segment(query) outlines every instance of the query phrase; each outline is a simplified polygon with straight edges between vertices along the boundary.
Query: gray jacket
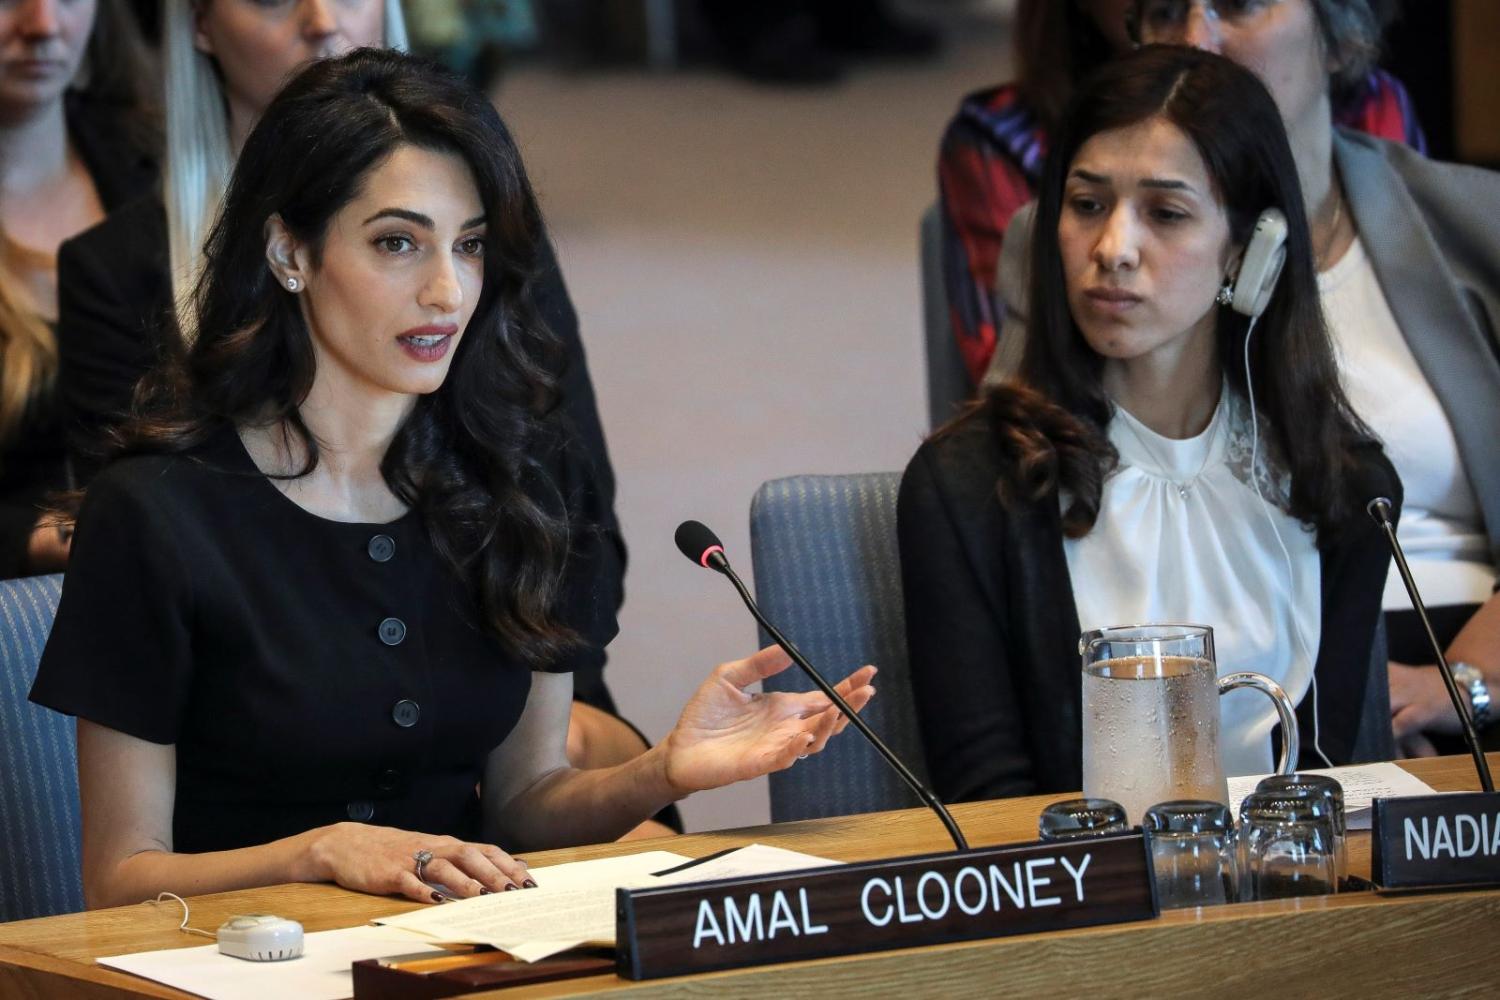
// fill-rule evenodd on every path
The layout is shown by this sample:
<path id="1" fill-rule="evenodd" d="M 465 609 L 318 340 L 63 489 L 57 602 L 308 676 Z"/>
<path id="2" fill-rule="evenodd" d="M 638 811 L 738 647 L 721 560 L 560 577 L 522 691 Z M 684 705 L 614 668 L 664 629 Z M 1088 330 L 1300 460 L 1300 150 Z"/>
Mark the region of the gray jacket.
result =
<path id="1" fill-rule="evenodd" d="M 1493 565 L 1500 566 L 1500 173 L 1430 160 L 1408 147 L 1341 128 L 1334 137 L 1334 154 L 1350 210 L 1389 306 L 1421 370 L 1434 389 L 1453 428 L 1463 466 L 1476 493 L 1485 524 Z M 998 284 L 1007 311 L 988 379 L 1003 378 L 1017 366 L 1024 340 L 1027 248 L 1035 209 L 1034 201 L 1015 214 L 1003 242 Z"/>

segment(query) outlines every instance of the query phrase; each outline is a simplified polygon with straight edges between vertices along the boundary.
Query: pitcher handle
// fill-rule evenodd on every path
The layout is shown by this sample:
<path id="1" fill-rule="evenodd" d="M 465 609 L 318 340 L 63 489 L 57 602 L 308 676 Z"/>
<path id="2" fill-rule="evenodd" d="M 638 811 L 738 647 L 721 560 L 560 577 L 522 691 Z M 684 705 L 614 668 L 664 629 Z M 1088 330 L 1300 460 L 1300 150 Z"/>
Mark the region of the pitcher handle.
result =
<path id="1" fill-rule="evenodd" d="M 1218 679 L 1218 691 L 1220 695 L 1241 688 L 1252 688 L 1263 693 L 1272 699 L 1277 711 L 1283 736 L 1281 753 L 1276 773 L 1287 775 L 1294 773 L 1300 754 L 1300 738 L 1294 707 L 1283 687 L 1265 675 L 1253 672 L 1235 672 Z"/>

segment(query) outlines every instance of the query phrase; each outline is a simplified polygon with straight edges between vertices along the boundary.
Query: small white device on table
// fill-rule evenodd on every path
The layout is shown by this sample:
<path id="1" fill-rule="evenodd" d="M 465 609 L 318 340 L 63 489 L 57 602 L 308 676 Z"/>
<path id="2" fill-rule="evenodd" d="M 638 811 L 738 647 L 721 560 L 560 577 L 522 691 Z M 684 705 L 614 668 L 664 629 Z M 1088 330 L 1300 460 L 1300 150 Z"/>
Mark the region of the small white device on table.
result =
<path id="1" fill-rule="evenodd" d="M 280 961 L 298 958 L 303 954 L 304 939 L 302 926 L 298 922 L 266 914 L 234 915 L 220 927 L 217 932 L 218 950 L 225 955 L 251 961 Z"/>

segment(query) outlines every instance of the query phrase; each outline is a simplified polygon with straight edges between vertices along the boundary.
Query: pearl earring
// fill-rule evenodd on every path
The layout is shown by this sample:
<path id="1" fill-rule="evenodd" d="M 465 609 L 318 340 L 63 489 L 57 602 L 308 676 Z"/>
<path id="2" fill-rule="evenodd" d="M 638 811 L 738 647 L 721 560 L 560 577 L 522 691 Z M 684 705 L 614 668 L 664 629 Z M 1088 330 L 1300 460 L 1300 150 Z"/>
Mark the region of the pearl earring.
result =
<path id="1" fill-rule="evenodd" d="M 301 284 L 300 280 L 294 276 L 286 278 L 286 286 L 288 290 L 295 293 L 300 290 Z"/>
<path id="2" fill-rule="evenodd" d="M 1216 295 L 1215 300 L 1218 305 L 1223 306 L 1228 306 L 1232 304 L 1234 296 L 1234 290 L 1233 285 L 1227 278 L 1225 282 Z"/>

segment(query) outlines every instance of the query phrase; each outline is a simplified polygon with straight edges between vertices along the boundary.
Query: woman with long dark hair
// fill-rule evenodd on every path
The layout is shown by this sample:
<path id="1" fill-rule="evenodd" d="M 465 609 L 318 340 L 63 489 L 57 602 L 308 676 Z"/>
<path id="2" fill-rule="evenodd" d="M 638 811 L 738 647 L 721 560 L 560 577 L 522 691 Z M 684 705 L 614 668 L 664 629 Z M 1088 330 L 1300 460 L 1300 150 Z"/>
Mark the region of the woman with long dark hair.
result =
<path id="1" fill-rule="evenodd" d="M 524 865 L 502 850 L 612 839 L 684 794 L 767 772 L 820 749 L 843 721 L 821 696 L 749 696 L 745 686 L 788 665 L 776 648 L 717 669 L 661 745 L 614 768 L 574 771 L 565 758 L 572 671 L 596 664 L 615 631 L 613 589 L 599 580 L 601 498 L 593 469 L 556 418 L 552 335 L 537 318 L 529 291 L 539 268 L 541 218 L 513 141 L 485 97 L 440 71 L 391 51 L 362 50 L 309 67 L 270 104 L 246 141 L 208 242 L 195 300 L 197 337 L 181 365 L 165 371 L 81 506 L 72 563 L 32 699 L 77 716 L 86 895 L 91 906 L 297 880 L 331 880 L 352 888 L 432 900 L 436 881 L 462 897 L 530 884 Z M 874 695 L 866 667 L 841 684 L 854 706 Z"/>
<path id="2" fill-rule="evenodd" d="M 1370 678 L 1385 558 L 1353 482 L 1395 477 L 1343 397 L 1317 300 L 1312 251 L 1296 170 L 1274 101 L 1253 75 L 1221 57 L 1179 49 L 1149 48 L 1112 62 L 1085 86 L 1064 118 L 1043 177 L 1032 249 L 1030 326 L 1020 372 L 923 445 L 907 470 L 901 491 L 899 525 L 913 681 L 931 770 L 946 799 L 971 799 L 1078 788 L 1081 775 L 1077 638 L 1082 630 L 1147 621 L 1195 621 L 1214 625 L 1220 670 L 1257 670 L 1278 680 L 1299 706 L 1305 760 L 1344 763 L 1388 752 L 1380 677 Z M 1268 208 L 1287 217 L 1286 266 L 1257 325 L 1225 305 L 1258 220 Z M 1270 770 L 1274 713 L 1261 698 L 1225 698 L 1222 750 L 1231 775 Z"/>

